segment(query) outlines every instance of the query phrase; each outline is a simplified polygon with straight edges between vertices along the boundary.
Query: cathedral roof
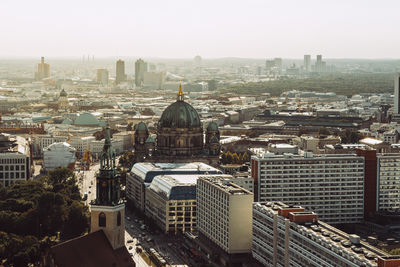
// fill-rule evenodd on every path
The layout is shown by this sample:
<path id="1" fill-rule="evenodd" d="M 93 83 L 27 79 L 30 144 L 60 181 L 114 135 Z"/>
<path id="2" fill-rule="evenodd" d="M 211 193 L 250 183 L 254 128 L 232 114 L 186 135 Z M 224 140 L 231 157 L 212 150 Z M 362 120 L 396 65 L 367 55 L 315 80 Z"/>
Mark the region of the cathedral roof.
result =
<path id="1" fill-rule="evenodd" d="M 207 130 L 212 131 L 218 131 L 218 125 L 214 122 L 210 122 L 207 127 Z"/>
<path id="2" fill-rule="evenodd" d="M 163 128 L 163 127 L 168 128 L 190 128 L 201 127 L 201 123 L 200 118 L 196 110 L 189 104 L 184 101 L 182 89 L 180 84 L 178 95 L 178 100 L 174 103 L 167 107 L 164 111 L 159 122 L 159 126 Z"/>
<path id="3" fill-rule="evenodd" d="M 140 122 L 136 125 L 135 126 L 135 131 L 146 131 L 148 130 L 147 126 L 144 122 Z"/>
<path id="4" fill-rule="evenodd" d="M 63 88 L 62 91 L 60 93 L 60 97 L 67 97 L 67 94 L 65 90 Z"/>

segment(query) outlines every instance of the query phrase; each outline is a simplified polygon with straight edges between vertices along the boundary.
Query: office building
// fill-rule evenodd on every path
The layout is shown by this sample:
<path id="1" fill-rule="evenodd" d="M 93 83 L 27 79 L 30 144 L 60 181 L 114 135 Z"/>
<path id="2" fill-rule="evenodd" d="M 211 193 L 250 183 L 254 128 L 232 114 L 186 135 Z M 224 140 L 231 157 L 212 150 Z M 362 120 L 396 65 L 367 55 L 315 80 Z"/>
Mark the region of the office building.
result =
<path id="1" fill-rule="evenodd" d="M 282 72 L 282 58 L 274 58 L 274 64 L 279 74 Z"/>
<path id="2" fill-rule="evenodd" d="M 222 173 L 221 171 L 206 164 L 198 162 L 188 163 L 157 163 L 143 162 L 143 163 L 135 163 L 131 170 L 127 175 L 126 182 L 126 195 L 129 203 L 132 203 L 134 207 L 140 211 L 145 212 L 145 201 L 146 187 L 150 186 L 154 178 L 159 175 L 186 175 L 207 174 L 205 173 L 214 174 Z"/>
<path id="3" fill-rule="evenodd" d="M 0 181 L 4 186 L 8 186 L 14 184 L 15 182 L 27 180 L 30 176 L 31 159 L 30 154 L 30 147 L 28 142 L 23 137 L 2 133 L 0 136 Z"/>
<path id="4" fill-rule="evenodd" d="M 392 121 L 399 122 L 400 122 L 400 73 L 396 73 L 395 75 L 394 82 L 394 110 L 392 118 Z"/>
<path id="5" fill-rule="evenodd" d="M 135 63 L 135 85 L 138 86 L 138 87 L 143 85 L 144 81 L 144 76 L 147 71 L 148 71 L 148 67 L 147 63 L 143 60 L 142 59 L 138 59 Z"/>
<path id="6" fill-rule="evenodd" d="M 304 71 L 307 72 L 311 72 L 311 55 L 304 55 Z"/>
<path id="7" fill-rule="evenodd" d="M 301 205 L 310 210 L 318 213 L 320 218 L 329 223 L 356 223 L 363 221 L 364 211 L 364 157 L 351 154 L 335 155 L 337 154 L 315 155 L 309 151 L 302 154 L 288 154 L 278 155 L 261 149 L 257 149 L 251 158 L 252 170 L 252 176 L 254 180 L 254 187 L 255 201 L 282 201 L 291 205 Z"/>
<path id="8" fill-rule="evenodd" d="M 116 84 L 120 84 L 122 82 L 126 81 L 125 66 L 125 62 L 121 59 L 116 62 L 116 78 L 115 82 Z"/>
<path id="9" fill-rule="evenodd" d="M 389 266 L 400 266 L 400 257 L 396 256 L 391 256 L 366 242 L 360 241 L 360 236 L 347 234 L 319 220 L 316 213 L 307 211 L 300 206 L 292 206 L 286 205 L 281 202 L 269 202 L 267 203 L 253 203 L 253 227 L 252 254 L 255 259 L 265 266 L 294 266 L 298 267 L 305 266 L 344 266 L 348 267 L 371 266 L 376 266 L 380 267 Z"/>
<path id="10" fill-rule="evenodd" d="M 175 234 L 195 231 L 196 227 L 196 183 L 199 176 L 198 174 L 194 175 L 169 175 L 159 175 L 154 177 L 149 187 L 146 187 L 146 199 L 145 212 L 146 216 L 154 220 L 155 223 L 161 228 L 164 233 L 170 233 Z"/>
<path id="11" fill-rule="evenodd" d="M 206 175 L 200 177 L 197 181 L 196 195 L 197 197 L 197 224 L 199 232 L 219 247 L 226 253 L 230 254 L 241 253 L 247 253 L 251 251 L 252 228 L 252 212 L 253 194 L 231 182 L 229 175 Z"/>
<path id="12" fill-rule="evenodd" d="M 326 68 L 326 62 L 322 61 L 322 55 L 317 55 L 317 58 L 315 66 L 315 72 L 316 72 L 320 73 L 325 72 Z"/>
<path id="13" fill-rule="evenodd" d="M 42 79 L 50 77 L 50 65 L 44 62 L 44 57 L 41 57 L 41 63 L 38 64 L 38 68 L 36 73 L 35 74 L 35 79 L 38 80 L 42 80 Z"/>
<path id="14" fill-rule="evenodd" d="M 387 211 L 396 212 L 400 211 L 400 154 L 377 154 L 377 211 Z"/>
<path id="15" fill-rule="evenodd" d="M 97 74 L 96 81 L 103 84 L 104 85 L 108 84 L 109 78 L 109 73 L 107 69 L 97 69 Z"/>

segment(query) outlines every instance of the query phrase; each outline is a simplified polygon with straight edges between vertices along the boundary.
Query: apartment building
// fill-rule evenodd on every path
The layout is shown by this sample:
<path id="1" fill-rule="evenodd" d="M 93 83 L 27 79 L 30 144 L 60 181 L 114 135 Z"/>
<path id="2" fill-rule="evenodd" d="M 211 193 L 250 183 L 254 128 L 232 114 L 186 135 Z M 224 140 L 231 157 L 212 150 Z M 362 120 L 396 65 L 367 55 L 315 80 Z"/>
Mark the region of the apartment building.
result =
<path id="1" fill-rule="evenodd" d="M 0 134 L 0 181 L 4 186 L 8 186 L 14 184 L 15 182 L 27 180 L 31 174 L 30 169 L 31 163 L 30 152 L 30 148 L 28 142 L 22 137 L 13 135 L 5 134 Z"/>
<path id="2" fill-rule="evenodd" d="M 291 205 L 301 205 L 310 210 L 318 213 L 320 218 L 326 222 L 331 224 L 346 223 L 356 223 L 363 220 L 364 212 L 364 157 L 351 154 L 332 154 L 316 155 L 310 152 L 306 152 L 303 154 L 288 154 L 278 155 L 261 149 L 257 149 L 251 159 L 252 169 L 252 176 L 254 180 L 254 187 L 255 201 L 282 201 Z"/>
<path id="3" fill-rule="evenodd" d="M 347 234 L 323 222 L 318 220 L 318 215 L 313 212 L 309 212 L 300 206 L 290 206 L 280 202 L 275 202 L 262 203 L 258 202 L 253 204 L 253 227 L 252 254 L 255 259 L 265 266 L 292 266 L 297 267 L 306 266 L 310 267 L 329 266 L 357 267 L 362 266 L 376 266 L 380 267 L 389 266 L 400 266 L 400 257 L 393 257 L 365 242 L 361 241 L 359 236 Z"/>
<path id="4" fill-rule="evenodd" d="M 196 195 L 197 199 L 197 224 L 199 232 L 205 236 L 224 251 L 229 254 L 240 253 L 247 253 L 251 251 L 252 225 L 252 212 L 253 194 L 250 192 L 238 186 L 230 181 L 231 176 L 223 175 L 201 175 L 197 181 Z"/>
<path id="5" fill-rule="evenodd" d="M 149 187 L 146 187 L 146 199 L 145 212 L 146 216 L 154 220 L 155 223 L 166 233 L 173 233 L 175 234 L 195 231 L 196 227 L 196 183 L 199 175 L 159 175 L 154 178 Z"/>
<path id="6" fill-rule="evenodd" d="M 400 211 L 400 154 L 377 154 L 377 193 L 376 204 L 377 210 L 382 211 Z"/>

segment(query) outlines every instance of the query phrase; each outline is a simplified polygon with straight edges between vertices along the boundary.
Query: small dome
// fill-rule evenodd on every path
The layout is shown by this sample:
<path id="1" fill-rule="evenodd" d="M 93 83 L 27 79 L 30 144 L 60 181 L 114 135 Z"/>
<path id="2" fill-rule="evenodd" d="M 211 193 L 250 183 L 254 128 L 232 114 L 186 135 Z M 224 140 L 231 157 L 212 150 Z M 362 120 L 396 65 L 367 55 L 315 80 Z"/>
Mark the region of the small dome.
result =
<path id="1" fill-rule="evenodd" d="M 70 124 L 68 125 L 73 124 L 73 121 L 70 119 L 69 118 L 65 118 L 62 122 L 61 124 Z"/>
<path id="2" fill-rule="evenodd" d="M 89 113 L 84 113 L 82 114 L 76 118 L 74 124 L 77 125 L 87 125 L 96 126 L 100 126 L 104 125 L 104 123 L 98 120 L 93 114 Z"/>
<path id="3" fill-rule="evenodd" d="M 67 97 L 67 94 L 63 88 L 62 91 L 60 93 L 60 97 Z"/>
<path id="4" fill-rule="evenodd" d="M 139 123 L 135 125 L 135 131 L 148 131 L 147 125 L 143 122 L 139 122 Z"/>
<path id="5" fill-rule="evenodd" d="M 161 117 L 159 124 L 160 127 L 171 128 L 190 128 L 201 127 L 201 124 L 199 116 L 196 110 L 189 104 L 183 101 L 177 101 L 166 108 Z"/>
<path id="6" fill-rule="evenodd" d="M 210 131 L 218 131 L 218 125 L 214 122 L 210 122 L 207 127 L 207 130 Z"/>

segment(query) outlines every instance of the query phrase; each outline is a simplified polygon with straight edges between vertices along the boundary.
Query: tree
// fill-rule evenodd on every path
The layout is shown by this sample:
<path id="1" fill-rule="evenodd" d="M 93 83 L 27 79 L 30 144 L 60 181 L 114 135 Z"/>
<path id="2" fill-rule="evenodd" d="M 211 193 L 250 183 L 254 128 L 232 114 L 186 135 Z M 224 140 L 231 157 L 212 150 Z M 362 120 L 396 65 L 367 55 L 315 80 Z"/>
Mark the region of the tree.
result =
<path id="1" fill-rule="evenodd" d="M 325 127 L 320 127 L 318 132 L 319 136 L 324 137 L 331 135 L 331 132 Z"/>
<path id="2" fill-rule="evenodd" d="M 87 207 L 80 203 L 76 201 L 74 201 L 69 208 L 68 213 L 68 218 L 65 223 L 63 228 L 62 235 L 64 239 L 69 239 L 80 235 L 87 231 L 87 230 L 89 223 L 88 217 L 89 217 L 88 211 Z"/>
<path id="3" fill-rule="evenodd" d="M 129 122 L 127 126 L 126 131 L 132 131 L 133 129 L 133 122 Z"/>
<path id="4" fill-rule="evenodd" d="M 49 177 L 45 177 L 37 180 L 29 180 L 14 184 L 6 188 L 0 187 L 2 194 L 0 194 L 0 259 L 6 259 L 6 266 L 26 266 L 30 263 L 37 263 L 43 250 L 48 242 L 41 242 L 44 240 L 48 240 L 48 236 L 56 235 L 57 232 L 61 232 L 61 238 L 73 238 L 85 232 L 88 228 L 89 224 L 87 208 L 82 204 L 79 189 L 76 184 L 76 179 L 72 171 L 64 168 L 65 169 L 57 169 L 49 173 Z"/>

